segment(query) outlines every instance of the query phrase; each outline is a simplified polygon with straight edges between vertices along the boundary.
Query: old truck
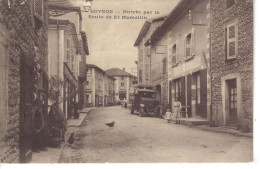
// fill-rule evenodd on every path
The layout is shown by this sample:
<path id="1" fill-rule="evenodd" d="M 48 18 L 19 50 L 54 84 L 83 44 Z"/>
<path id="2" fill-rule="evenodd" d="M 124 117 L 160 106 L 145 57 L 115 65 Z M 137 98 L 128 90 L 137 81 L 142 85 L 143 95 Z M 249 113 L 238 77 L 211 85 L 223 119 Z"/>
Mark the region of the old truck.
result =
<path id="1" fill-rule="evenodd" d="M 131 111 L 131 114 L 135 114 L 135 111 L 137 111 L 139 116 L 151 115 L 160 117 L 160 103 L 157 99 L 156 101 L 156 94 L 157 92 L 155 91 L 153 86 L 147 85 L 135 85 L 130 88 L 130 100 L 129 100 L 131 105 L 130 107 Z"/>

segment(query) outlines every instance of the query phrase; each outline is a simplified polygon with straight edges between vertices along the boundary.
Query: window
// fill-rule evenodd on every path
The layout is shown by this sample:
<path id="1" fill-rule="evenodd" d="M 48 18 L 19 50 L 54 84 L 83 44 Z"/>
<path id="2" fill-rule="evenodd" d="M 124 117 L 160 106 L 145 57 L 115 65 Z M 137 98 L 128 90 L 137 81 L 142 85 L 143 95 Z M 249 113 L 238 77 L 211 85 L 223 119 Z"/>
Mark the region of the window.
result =
<path id="1" fill-rule="evenodd" d="M 89 85 L 89 81 L 86 81 L 86 84 Z"/>
<path id="2" fill-rule="evenodd" d="M 227 9 L 234 5 L 235 4 L 235 0 L 226 0 L 226 7 Z"/>
<path id="3" fill-rule="evenodd" d="M 225 28 L 225 37 L 226 59 L 231 59 L 236 57 L 237 51 L 237 28 L 235 24 L 231 25 L 230 25 Z"/>
<path id="4" fill-rule="evenodd" d="M 146 80 L 149 80 L 149 64 L 146 64 L 145 67 L 145 76 Z"/>
<path id="5" fill-rule="evenodd" d="M 121 80 L 124 80 L 124 78 L 125 77 L 121 76 Z"/>
<path id="6" fill-rule="evenodd" d="M 143 49 L 141 47 L 139 50 L 139 60 L 142 61 L 143 61 Z"/>
<path id="7" fill-rule="evenodd" d="M 124 87 L 124 83 L 122 81 L 121 86 L 122 87 Z"/>
<path id="8" fill-rule="evenodd" d="M 140 69 L 139 72 L 139 82 L 142 82 L 142 69 Z"/>
<path id="9" fill-rule="evenodd" d="M 67 61 L 68 63 L 71 58 L 71 48 L 70 39 L 67 39 L 67 46 L 66 44 L 67 48 Z"/>
<path id="10" fill-rule="evenodd" d="M 163 71 L 162 69 L 163 74 L 166 74 L 166 58 L 164 58 L 163 61 Z"/>
<path id="11" fill-rule="evenodd" d="M 171 61 L 172 59 L 172 65 L 176 64 L 176 45 L 177 44 L 173 45 L 172 50 L 172 56 Z"/>
<path id="12" fill-rule="evenodd" d="M 188 34 L 186 37 L 186 43 L 185 46 L 186 44 L 185 50 L 187 59 L 189 57 L 191 57 L 191 34 Z"/>

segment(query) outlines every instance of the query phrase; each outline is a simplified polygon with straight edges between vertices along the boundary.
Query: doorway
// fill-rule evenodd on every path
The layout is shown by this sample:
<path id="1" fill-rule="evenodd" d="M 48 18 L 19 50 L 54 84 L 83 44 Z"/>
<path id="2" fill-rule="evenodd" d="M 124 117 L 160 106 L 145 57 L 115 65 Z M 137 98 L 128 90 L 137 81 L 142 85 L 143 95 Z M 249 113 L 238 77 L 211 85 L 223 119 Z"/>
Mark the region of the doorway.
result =
<path id="1" fill-rule="evenodd" d="M 227 81 L 228 87 L 228 94 L 229 110 L 229 125 L 236 125 L 237 123 L 237 88 L 236 79 L 231 79 L 233 80 L 229 80 Z"/>

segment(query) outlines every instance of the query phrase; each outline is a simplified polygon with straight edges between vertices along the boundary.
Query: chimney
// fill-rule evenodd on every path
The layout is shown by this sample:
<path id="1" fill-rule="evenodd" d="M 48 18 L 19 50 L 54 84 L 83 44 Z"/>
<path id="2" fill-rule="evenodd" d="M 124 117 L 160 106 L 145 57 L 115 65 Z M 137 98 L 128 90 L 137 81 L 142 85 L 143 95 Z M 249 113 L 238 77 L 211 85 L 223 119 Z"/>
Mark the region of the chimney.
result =
<path id="1" fill-rule="evenodd" d="M 123 68 L 123 71 L 125 71 L 125 68 Z"/>

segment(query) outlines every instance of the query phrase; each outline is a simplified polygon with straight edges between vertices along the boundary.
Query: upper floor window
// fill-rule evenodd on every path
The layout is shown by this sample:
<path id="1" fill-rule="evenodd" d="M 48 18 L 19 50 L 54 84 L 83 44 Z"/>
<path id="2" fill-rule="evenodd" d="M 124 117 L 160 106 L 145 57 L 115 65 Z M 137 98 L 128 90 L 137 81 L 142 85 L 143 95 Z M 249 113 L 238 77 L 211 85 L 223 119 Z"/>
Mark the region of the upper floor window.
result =
<path id="1" fill-rule="evenodd" d="M 139 72 L 139 82 L 142 82 L 142 69 L 140 69 Z"/>
<path id="2" fill-rule="evenodd" d="M 162 71 L 164 75 L 166 72 L 166 58 L 163 58 L 163 68 L 162 66 L 163 70 Z"/>
<path id="3" fill-rule="evenodd" d="M 226 7 L 227 9 L 234 5 L 235 4 L 235 0 L 226 0 Z"/>
<path id="4" fill-rule="evenodd" d="M 122 81 L 121 86 L 122 87 L 124 87 L 124 83 Z"/>
<path id="5" fill-rule="evenodd" d="M 143 49 L 141 47 L 139 50 L 139 60 L 142 61 L 143 61 Z"/>
<path id="6" fill-rule="evenodd" d="M 177 50 L 176 45 L 177 44 L 173 45 L 172 50 L 172 56 L 171 61 L 172 59 L 172 64 L 175 64 L 176 62 L 176 48 Z"/>
<path id="7" fill-rule="evenodd" d="M 228 25 L 225 29 L 225 37 L 226 59 L 231 59 L 236 58 L 237 52 L 237 26 L 234 24 L 230 25 Z"/>
<path id="8" fill-rule="evenodd" d="M 121 80 L 124 80 L 124 78 L 125 77 L 121 76 Z"/>
<path id="9" fill-rule="evenodd" d="M 192 39 L 191 33 L 186 36 L 185 44 L 186 46 L 185 47 L 186 57 L 191 57 L 191 37 Z"/>

